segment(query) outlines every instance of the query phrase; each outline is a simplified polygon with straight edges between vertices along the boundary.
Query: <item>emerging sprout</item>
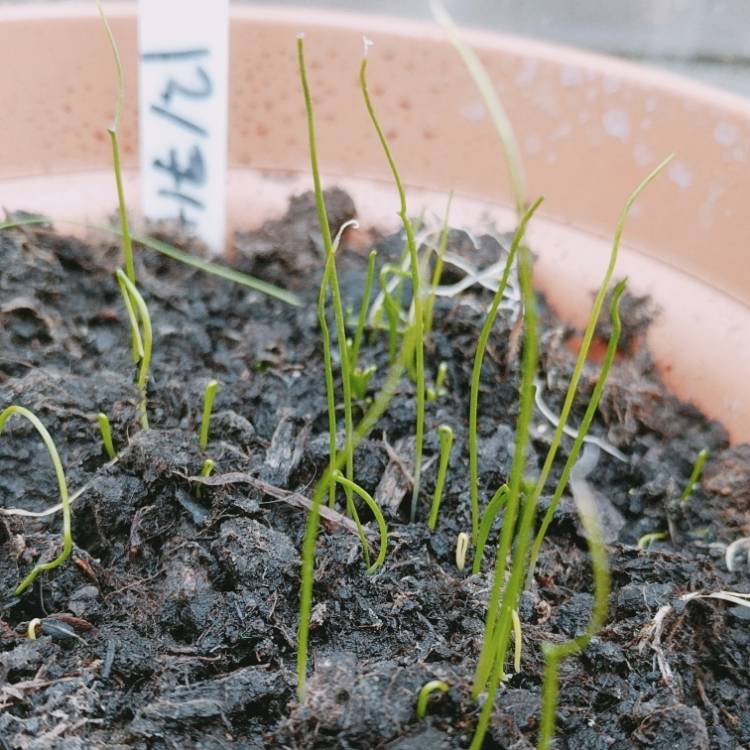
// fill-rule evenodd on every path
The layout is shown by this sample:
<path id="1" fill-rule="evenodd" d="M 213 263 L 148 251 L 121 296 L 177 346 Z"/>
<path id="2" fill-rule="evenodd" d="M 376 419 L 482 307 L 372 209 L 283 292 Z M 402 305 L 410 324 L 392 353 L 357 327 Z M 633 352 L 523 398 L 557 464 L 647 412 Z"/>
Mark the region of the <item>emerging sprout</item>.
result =
<path id="1" fill-rule="evenodd" d="M 39 618 L 34 618 L 29 621 L 27 628 L 27 638 L 30 640 L 37 640 L 37 627 L 41 626 L 42 620 Z"/>
<path id="2" fill-rule="evenodd" d="M 364 369 L 358 368 L 351 372 L 352 390 L 354 396 L 359 399 L 364 399 L 367 393 L 367 389 L 371 379 L 377 369 L 373 364 Z"/>
<path id="3" fill-rule="evenodd" d="M 128 278 L 133 284 L 136 282 L 131 239 L 121 171 L 120 150 L 118 140 L 118 134 L 124 103 L 125 90 L 124 77 L 118 46 L 103 10 L 100 0 L 95 1 L 113 53 L 117 75 L 117 94 L 114 119 L 112 124 L 108 131 L 111 141 L 115 179 L 118 198 L 118 207 L 122 240 L 124 263 Z"/>
<path id="4" fill-rule="evenodd" d="M 207 383 L 204 394 L 202 417 L 199 440 L 199 446 L 202 451 L 206 450 L 208 442 L 210 422 L 212 413 L 213 404 L 219 385 L 217 380 L 212 379 Z"/>
<path id="5" fill-rule="evenodd" d="M 436 691 L 444 693 L 449 690 L 448 684 L 441 680 L 431 680 L 421 687 L 418 696 L 416 710 L 417 719 L 423 719 L 426 715 L 429 699 L 431 694 Z"/>
<path id="6" fill-rule="evenodd" d="M 521 245 L 527 225 L 544 198 L 540 197 L 534 203 L 522 216 L 512 240 L 504 268 L 490 307 L 482 327 L 477 344 L 472 370 L 470 394 L 468 437 L 469 445 L 470 495 L 471 508 L 472 537 L 476 545 L 479 529 L 479 493 L 477 431 L 478 400 L 481 370 L 488 339 L 497 316 L 498 310 L 503 297 L 518 250 Z"/>
<path id="7" fill-rule="evenodd" d="M 399 286 L 402 279 L 409 278 L 409 273 L 398 266 L 387 264 L 381 268 L 379 275 L 381 290 L 383 297 L 383 307 L 386 313 L 388 324 L 388 354 L 389 362 L 393 363 L 397 355 L 398 337 L 402 315 L 400 306 L 393 293 Z M 392 289 L 388 276 L 396 277 L 396 287 Z"/>
<path id="8" fill-rule="evenodd" d="M 435 388 L 427 388 L 427 401 L 433 401 L 446 393 L 445 384 L 448 366 L 446 362 L 441 362 L 438 367 L 435 383 Z"/>
<path id="9" fill-rule="evenodd" d="M 472 574 L 480 573 L 484 548 L 492 525 L 497 515 L 504 505 L 507 500 L 509 492 L 509 488 L 507 484 L 503 484 L 498 489 L 485 510 L 480 525 L 476 543 L 472 568 Z"/>
<path id="10" fill-rule="evenodd" d="M 455 560 L 457 568 L 460 572 L 463 572 L 465 565 L 467 552 L 470 541 L 469 535 L 465 532 L 460 532 L 457 537 L 455 553 Z"/>
<path id="11" fill-rule="evenodd" d="M 702 449 L 698 454 L 694 463 L 690 477 L 680 497 L 684 501 L 689 499 L 697 483 L 699 482 L 702 475 L 705 464 L 709 456 L 709 453 L 707 449 Z"/>
<path id="12" fill-rule="evenodd" d="M 72 550 L 71 511 L 68 490 L 64 472 L 55 444 L 48 431 L 37 417 L 29 410 L 20 406 L 12 405 L 0 412 L 0 433 L 3 430 L 9 418 L 15 414 L 23 417 L 29 421 L 38 432 L 48 451 L 56 475 L 63 516 L 63 548 L 59 555 L 52 561 L 36 565 L 32 570 L 19 584 L 14 591 L 14 595 L 19 595 L 31 585 L 40 573 L 54 569 L 67 560 Z"/>
<path id="13" fill-rule="evenodd" d="M 424 434 L 425 390 L 424 363 L 424 315 L 418 254 L 413 225 L 408 214 L 405 191 L 385 134 L 380 124 L 370 97 L 366 80 L 367 56 L 364 54 L 360 69 L 360 84 L 367 110 L 377 134 L 393 176 L 400 202 L 399 214 L 405 231 L 410 260 L 414 317 L 410 334 L 415 339 L 416 389 L 417 415 L 416 420 L 414 479 L 410 515 L 411 522 L 415 520 L 420 488 L 422 455 Z M 369 45 L 365 42 L 365 53 Z"/>
<path id="14" fill-rule="evenodd" d="M 116 458 L 117 454 L 114 447 L 113 442 L 110 422 L 106 414 L 100 412 L 97 416 L 97 419 L 100 432 L 104 449 L 109 458 L 112 459 Z"/>
<path id="15" fill-rule="evenodd" d="M 668 535 L 666 532 L 651 532 L 643 535 L 637 540 L 637 547 L 642 550 L 647 549 L 653 542 L 660 541 L 667 539 Z"/>
<path id="16" fill-rule="evenodd" d="M 517 675 L 521 670 L 522 648 L 522 628 L 517 609 L 513 609 L 511 614 L 512 618 L 514 643 L 514 670 Z"/>
<path id="17" fill-rule="evenodd" d="M 430 530 L 434 530 L 437 524 L 441 500 L 451 451 L 453 443 L 453 432 L 450 426 L 445 424 L 439 426 L 438 431 L 439 436 L 440 456 L 431 509 L 428 521 L 428 526 Z"/>
<path id="18" fill-rule="evenodd" d="M 216 465 L 212 459 L 208 458 L 203 462 L 200 472 L 200 477 L 209 477 L 213 472 Z M 200 498 L 202 495 L 203 490 L 203 486 L 198 485 L 196 492 L 196 495 Z"/>
<path id="19" fill-rule="evenodd" d="M 130 321 L 131 335 L 133 346 L 134 359 L 139 362 L 139 366 L 136 383 L 141 395 L 139 409 L 141 416 L 141 424 L 144 430 L 149 428 L 146 406 L 147 402 L 147 386 L 152 350 L 152 331 L 150 315 L 145 302 L 136 287 L 121 269 L 117 269 L 116 276 Z"/>

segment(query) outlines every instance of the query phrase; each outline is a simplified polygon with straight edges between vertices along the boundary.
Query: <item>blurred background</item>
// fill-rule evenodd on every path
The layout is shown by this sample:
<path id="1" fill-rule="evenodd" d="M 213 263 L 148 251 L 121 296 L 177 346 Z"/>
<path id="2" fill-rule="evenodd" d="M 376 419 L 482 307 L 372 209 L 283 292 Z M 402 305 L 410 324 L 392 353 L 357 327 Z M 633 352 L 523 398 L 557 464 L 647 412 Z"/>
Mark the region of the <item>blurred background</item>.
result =
<path id="1" fill-rule="evenodd" d="M 464 25 L 517 34 L 583 48 L 657 66 L 750 97 L 750 0 L 445 0 L 446 6 L 457 22 Z M 428 19 L 430 15 L 428 0 L 249 0 L 256 5 L 320 8 Z M 42 0 L 0 0 L 1 3 L 38 2 Z M 124 0 L 105 0 L 112 3 Z"/>

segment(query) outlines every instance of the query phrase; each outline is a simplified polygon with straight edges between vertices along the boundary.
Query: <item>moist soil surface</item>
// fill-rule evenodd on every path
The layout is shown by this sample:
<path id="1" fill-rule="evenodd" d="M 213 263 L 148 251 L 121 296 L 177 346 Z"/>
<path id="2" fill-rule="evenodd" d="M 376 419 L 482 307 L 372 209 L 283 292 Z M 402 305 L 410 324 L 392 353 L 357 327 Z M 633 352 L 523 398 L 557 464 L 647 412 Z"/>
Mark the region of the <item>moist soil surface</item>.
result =
<path id="1" fill-rule="evenodd" d="M 20 598 L 10 595 L 25 573 L 59 553 L 61 518 L 0 514 L 0 742 L 2 750 L 103 748 L 172 749 L 336 748 L 443 749 L 467 747 L 480 711 L 468 694 L 481 640 L 499 519 L 491 535 L 481 573 L 459 572 L 455 562 L 456 535 L 470 529 L 466 443 L 469 382 L 476 341 L 492 293 L 477 286 L 437 301 L 425 358 L 431 385 L 439 362 L 447 362 L 446 391 L 427 404 L 424 473 L 418 522 L 408 523 L 415 414 L 414 384 L 404 376 L 385 415 L 355 453 L 355 478 L 380 503 L 389 526 L 388 558 L 376 575 L 366 574 L 357 537 L 341 506 L 324 516 L 317 548 L 308 689 L 304 703 L 296 701 L 295 665 L 301 546 L 309 497 L 327 462 L 327 417 L 321 346 L 315 304 L 323 262 L 312 196 L 294 198 L 285 218 L 237 237 L 236 266 L 296 291 L 306 304 L 298 309 L 139 248 L 136 274 L 153 319 L 154 345 L 148 408 L 151 430 L 140 430 L 125 314 L 113 274 L 120 257 L 116 245 L 86 244 L 42 226 L 0 232 L 0 405 L 21 404 L 35 411 L 56 440 L 72 492 L 85 488 L 73 505 L 74 550 L 67 564 L 40 577 Z M 665 392 L 640 341 L 653 312 L 647 300 L 628 298 L 623 306 L 624 340 L 591 432 L 626 454 L 624 462 L 604 451 L 587 481 L 598 503 L 609 551 L 613 587 L 607 624 L 586 650 L 563 663 L 556 747 L 583 750 L 631 748 L 750 748 L 750 609 L 713 599 L 682 600 L 687 592 L 749 591 L 747 567 L 729 573 L 724 561 L 725 544 L 750 533 L 750 447 L 729 447 L 725 430 Z M 559 642 L 584 631 L 594 598 L 587 548 L 571 496 L 565 495 L 545 542 L 533 585 L 521 599 L 522 667 L 499 690 L 485 747 L 521 750 L 536 744 L 545 641 Z M 483 504 L 509 475 L 518 402 L 520 336 L 513 311 L 502 311 L 490 339 L 480 391 L 480 490 Z M 48 454 L 30 425 L 14 416 L 0 438 L 0 507 L 40 511 L 58 502 Z M 558 411 L 573 365 L 574 335 L 540 302 L 542 316 L 540 377 L 547 406 Z M 437 427 L 445 422 L 456 433 L 437 531 L 429 532 L 425 523 L 437 470 Z M 508 238 L 450 232 L 449 249 L 478 267 L 496 261 Z M 343 298 L 356 316 L 368 254 L 344 243 L 338 258 Z M 360 362 L 377 367 L 368 396 L 383 384 L 387 367 L 387 336 L 377 330 L 366 336 Z M 211 377 L 220 380 L 207 452 L 197 446 L 203 388 Z M 535 411 L 527 475 L 538 473 L 554 428 Z M 699 449 L 712 452 L 703 479 L 686 503 L 679 499 Z M 427 680 L 443 679 L 451 689 L 433 696 L 425 719 L 415 717 L 416 693 Z M 111 463 L 103 452 L 95 417 L 99 410 L 109 415 L 120 460 Z M 328 199 L 333 231 L 356 211 L 346 194 L 331 190 Z M 404 239 L 372 235 L 380 263 L 399 260 Z M 587 364 L 572 422 L 579 422 L 599 368 Z M 218 464 L 212 486 L 191 481 L 209 455 Z M 642 550 L 635 543 L 648 532 L 665 532 L 665 538 Z M 566 437 L 551 479 L 556 479 L 572 442 Z M 442 284 L 456 283 L 462 275 L 446 264 Z M 40 618 L 35 641 L 25 637 L 31 619 Z M 376 550 L 375 523 L 361 507 Z"/>

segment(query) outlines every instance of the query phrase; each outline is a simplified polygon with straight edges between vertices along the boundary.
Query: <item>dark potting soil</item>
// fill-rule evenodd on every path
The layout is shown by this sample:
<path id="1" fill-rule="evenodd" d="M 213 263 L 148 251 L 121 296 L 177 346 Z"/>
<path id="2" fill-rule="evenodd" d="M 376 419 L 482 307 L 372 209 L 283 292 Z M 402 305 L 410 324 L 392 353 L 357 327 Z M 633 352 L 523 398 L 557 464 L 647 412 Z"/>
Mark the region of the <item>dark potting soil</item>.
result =
<path id="1" fill-rule="evenodd" d="M 86 488 L 73 505 L 74 551 L 69 563 L 45 575 L 18 600 L 8 595 L 37 561 L 53 559 L 60 546 L 60 517 L 0 516 L 0 746 L 3 750 L 108 748 L 167 749 L 338 748 L 443 749 L 467 747 L 479 713 L 468 691 L 479 648 L 492 565 L 492 542 L 479 576 L 455 569 L 455 535 L 469 529 L 466 414 L 473 353 L 490 292 L 476 288 L 437 301 L 426 357 L 431 381 L 439 362 L 448 362 L 447 391 L 427 406 L 424 483 L 418 524 L 407 523 L 415 410 L 414 385 L 405 376 L 387 412 L 355 454 L 355 479 L 382 504 L 391 532 L 385 566 L 368 577 L 351 524 L 337 512 L 324 518 L 317 550 L 308 691 L 303 705 L 296 701 L 294 669 L 301 545 L 308 498 L 327 461 L 327 418 L 320 339 L 314 306 L 322 265 L 313 201 L 308 194 L 293 200 L 287 217 L 237 238 L 238 267 L 298 291 L 306 305 L 297 309 L 139 249 L 136 272 L 154 324 L 154 354 L 149 392 L 150 431 L 140 431 L 125 315 L 112 273 L 120 257 L 116 246 L 88 245 L 44 227 L 0 232 L 0 406 L 16 402 L 35 410 L 56 440 L 72 491 Z M 562 665 L 557 747 L 579 750 L 634 748 L 690 749 L 750 747 L 750 610 L 714 599 L 680 600 L 687 592 L 750 589 L 747 568 L 728 573 L 722 556 L 725 544 L 750 532 L 750 447 L 728 448 L 725 430 L 665 392 L 638 340 L 653 311 L 632 297 L 623 308 L 627 344 L 611 375 L 593 431 L 627 454 L 624 462 L 604 452 L 589 479 L 605 523 L 613 582 L 608 623 L 587 649 Z M 543 641 L 560 641 L 581 632 L 591 616 L 592 586 L 587 550 L 572 499 L 565 497 L 545 542 L 534 585 L 522 598 L 523 667 L 499 690 L 486 747 L 520 750 L 534 746 L 539 713 Z M 519 337 L 509 312 L 497 321 L 485 360 L 480 398 L 480 471 L 483 502 L 509 474 L 518 404 Z M 14 417 L 0 438 L 0 507 L 39 511 L 58 501 L 48 457 L 32 427 Z M 573 366 L 572 335 L 543 303 L 541 376 L 547 405 L 558 410 Z M 438 424 L 451 424 L 456 438 L 437 531 L 430 533 L 424 523 L 435 480 Z M 339 259 L 343 295 L 356 313 L 367 254 L 343 247 Z M 474 250 L 464 233 L 453 231 L 449 248 L 479 266 L 498 259 L 499 242 L 486 234 Z M 207 454 L 200 452 L 197 433 L 204 386 L 210 377 L 221 380 Z M 386 367 L 386 338 L 378 331 L 367 338 L 360 361 L 378 366 L 369 394 L 382 384 Z M 538 471 L 553 429 L 535 412 L 528 472 Z M 687 502 L 678 500 L 699 449 L 712 451 L 704 479 Z M 418 688 L 435 677 L 447 681 L 450 691 L 434 696 L 423 721 L 414 715 Z M 120 459 L 108 465 L 94 417 L 101 410 L 110 416 Z M 333 190 L 328 196 L 334 230 L 355 212 L 348 196 Z M 197 473 L 208 454 L 217 462 L 218 485 L 199 487 L 186 478 Z M 378 239 L 379 263 L 400 257 L 401 237 Z M 599 368 L 587 369 L 573 421 L 579 420 Z M 635 542 L 647 532 L 668 532 L 668 538 L 640 551 Z M 42 619 L 37 640 L 25 638 L 31 618 Z M 571 440 L 566 438 L 552 480 L 558 475 Z M 442 283 L 459 280 L 448 265 Z"/>

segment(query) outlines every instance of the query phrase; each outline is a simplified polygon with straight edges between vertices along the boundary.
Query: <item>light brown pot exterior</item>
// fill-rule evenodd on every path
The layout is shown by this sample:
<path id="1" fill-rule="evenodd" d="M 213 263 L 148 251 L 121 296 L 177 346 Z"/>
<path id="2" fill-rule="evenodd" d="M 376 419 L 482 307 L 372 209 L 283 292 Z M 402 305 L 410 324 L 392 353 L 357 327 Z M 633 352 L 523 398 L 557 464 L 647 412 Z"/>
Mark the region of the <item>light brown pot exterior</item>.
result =
<path id="1" fill-rule="evenodd" d="M 745 383 L 750 372 L 750 265 L 747 261 L 747 240 L 750 235 L 750 102 L 675 77 L 597 56 L 520 39 L 475 32 L 470 35 L 497 86 L 518 134 L 529 179 L 529 197 L 545 194 L 544 211 L 529 235 L 538 258 L 537 283 L 564 317 L 579 325 L 585 320 L 591 297 L 606 265 L 611 234 L 625 198 L 645 174 L 667 153 L 676 152 L 675 163 L 641 198 L 627 226 L 619 271 L 630 276 L 633 291 L 651 293 L 662 312 L 648 338 L 662 375 L 676 392 L 728 426 L 734 440 L 750 440 L 750 400 Z M 356 83 L 364 33 L 375 41 L 370 64 L 371 89 L 411 195 L 413 211 L 426 203 L 440 214 L 448 190 L 457 191 L 456 217 L 470 222 L 487 213 L 505 230 L 513 226 L 502 154 L 479 97 L 455 52 L 432 25 L 350 15 L 241 7 L 232 9 L 230 107 L 230 223 L 248 227 L 279 210 L 289 192 L 309 187 L 306 132 L 294 50 L 296 32 L 305 30 L 311 84 L 316 102 L 320 158 L 329 185 L 339 182 L 352 191 L 364 220 L 392 222 L 397 205 L 385 163 L 365 113 Z M 0 8 L 0 90 L 8 107 L 0 121 L 0 206 L 45 211 L 59 219 L 98 219 L 116 205 L 106 130 L 113 113 L 114 66 L 95 11 L 88 3 Z M 134 7 L 114 5 L 109 13 L 126 68 L 128 106 L 121 133 L 131 206 L 137 206 L 136 39 Z"/>

